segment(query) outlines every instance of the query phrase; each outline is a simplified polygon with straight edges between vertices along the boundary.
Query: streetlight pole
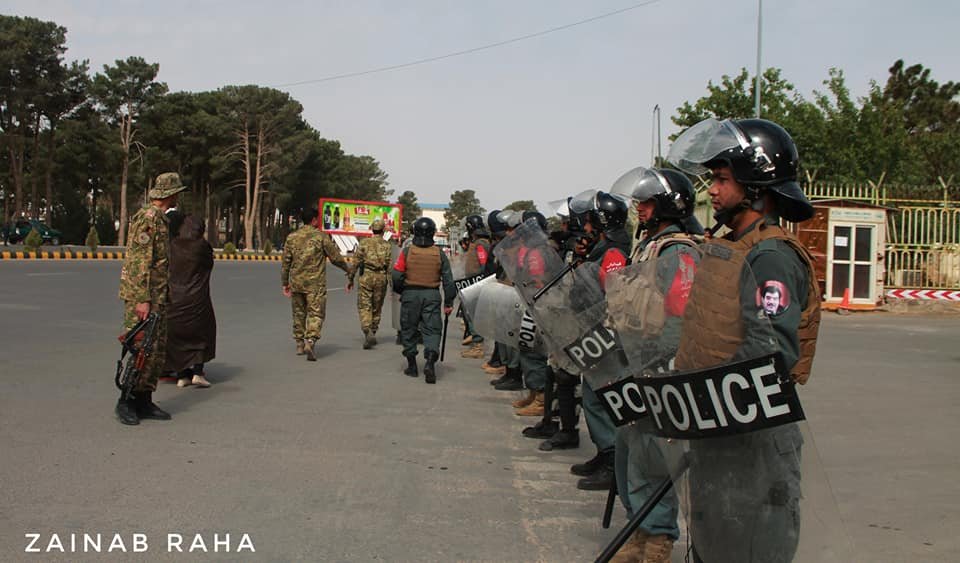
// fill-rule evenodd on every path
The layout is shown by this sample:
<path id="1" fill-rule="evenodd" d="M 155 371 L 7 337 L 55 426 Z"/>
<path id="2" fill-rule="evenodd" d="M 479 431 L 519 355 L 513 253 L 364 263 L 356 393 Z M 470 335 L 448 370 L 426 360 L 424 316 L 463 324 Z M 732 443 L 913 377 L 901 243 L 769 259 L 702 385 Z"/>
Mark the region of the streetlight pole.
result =
<path id="1" fill-rule="evenodd" d="M 757 35 L 757 60 L 755 84 L 755 117 L 760 118 L 761 84 L 762 83 L 761 74 L 762 31 L 762 0 L 758 0 L 758 12 Z"/>
<path id="2" fill-rule="evenodd" d="M 654 106 L 652 114 L 651 141 L 651 166 L 654 167 L 658 166 L 659 161 L 662 157 L 661 138 L 660 121 L 661 111 L 658 103 Z"/>

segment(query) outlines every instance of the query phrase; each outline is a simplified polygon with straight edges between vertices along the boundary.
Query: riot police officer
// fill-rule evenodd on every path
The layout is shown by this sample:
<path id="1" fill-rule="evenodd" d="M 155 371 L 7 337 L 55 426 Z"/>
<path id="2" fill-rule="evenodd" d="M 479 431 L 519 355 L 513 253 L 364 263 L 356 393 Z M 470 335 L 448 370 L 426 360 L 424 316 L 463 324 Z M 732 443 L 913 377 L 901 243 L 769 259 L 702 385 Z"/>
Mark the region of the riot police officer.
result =
<path id="1" fill-rule="evenodd" d="M 686 311 L 676 361 L 677 369 L 697 369 L 764 354 L 763 346 L 772 339 L 796 382 L 805 383 L 810 374 L 820 318 L 820 293 L 810 252 L 779 223 L 781 219 L 797 223 L 811 218 L 814 210 L 796 181 L 799 155 L 791 136 L 779 125 L 763 119 L 722 120 L 708 119 L 686 130 L 675 142 L 667 159 L 690 174 L 712 173 L 709 194 L 718 224 L 711 231 L 727 226 L 731 232 L 709 243 L 719 250 L 704 253 Z M 740 435 L 691 442 L 691 449 L 698 463 L 690 468 L 691 531 L 695 560 L 764 561 L 792 561 L 799 539 L 800 465 L 802 437 L 795 423 Z M 760 296 L 767 286 L 778 288 L 780 304 L 773 312 L 764 309 Z"/>
<path id="2" fill-rule="evenodd" d="M 473 214 L 465 217 L 465 224 L 467 235 L 469 239 L 469 244 L 465 252 L 465 266 L 464 273 L 465 277 L 471 277 L 484 273 L 488 262 L 493 260 L 491 252 L 491 241 L 482 216 Z M 462 357 L 476 359 L 482 358 L 484 353 L 483 346 L 483 337 L 473 331 L 469 320 L 465 318 L 466 334 L 462 343 L 472 347 L 462 353 Z"/>
<path id="3" fill-rule="evenodd" d="M 585 262 L 599 262 L 600 283 L 603 287 L 607 275 L 627 265 L 631 251 L 632 239 L 626 228 L 629 207 L 624 196 L 598 191 L 591 197 L 581 194 L 570 201 L 571 211 L 586 211 L 585 234 L 579 238 L 578 244 L 585 253 Z M 571 466 L 571 473 L 584 477 L 578 481 L 577 487 L 584 490 L 607 490 L 611 487 L 614 477 L 615 427 L 590 384 L 585 379 L 582 383 L 582 405 L 590 436 L 597 448 L 597 453 L 591 460 Z M 579 209 L 584 203 L 587 207 Z"/>
<path id="4" fill-rule="evenodd" d="M 699 258 L 697 244 L 704 230 L 693 215 L 695 200 L 693 185 L 685 175 L 674 170 L 639 167 L 626 172 L 614 184 L 610 191 L 628 196 L 636 207 L 638 221 L 636 237 L 640 239 L 631 257 L 631 268 L 640 274 L 635 277 L 627 276 L 626 280 L 636 280 L 638 287 L 631 287 L 629 281 L 607 294 L 608 315 L 620 331 L 621 339 L 638 337 L 626 347 L 636 356 L 630 362 L 651 369 L 667 364 L 676 352 L 682 318 Z M 618 493 L 631 518 L 670 474 L 657 440 L 649 431 L 649 421 L 641 420 L 616 428 L 615 469 Z M 633 535 L 612 560 L 621 563 L 634 562 L 669 563 L 673 543 L 680 536 L 677 521 L 679 507 L 676 493 L 672 490 L 658 502 Z M 659 330 L 650 332 L 622 330 L 619 326 L 636 326 L 648 314 L 664 320 Z M 622 323 L 617 322 L 620 318 L 633 316 Z M 655 295 L 657 299 L 644 299 Z"/>
<path id="5" fill-rule="evenodd" d="M 436 382 L 435 363 L 439 356 L 442 322 L 440 314 L 441 300 L 444 314 L 450 315 L 456 291 L 448 258 L 433 242 L 437 227 L 431 218 L 422 217 L 414 221 L 412 245 L 402 250 L 393 268 L 392 279 L 394 290 L 401 293 L 401 332 L 403 344 L 403 354 L 409 364 L 403 373 L 412 377 L 418 377 L 417 354 L 417 338 L 418 328 L 423 340 L 425 361 L 424 370 L 425 382 L 431 384 Z M 440 291 L 441 285 L 443 289 L 442 299 Z"/>

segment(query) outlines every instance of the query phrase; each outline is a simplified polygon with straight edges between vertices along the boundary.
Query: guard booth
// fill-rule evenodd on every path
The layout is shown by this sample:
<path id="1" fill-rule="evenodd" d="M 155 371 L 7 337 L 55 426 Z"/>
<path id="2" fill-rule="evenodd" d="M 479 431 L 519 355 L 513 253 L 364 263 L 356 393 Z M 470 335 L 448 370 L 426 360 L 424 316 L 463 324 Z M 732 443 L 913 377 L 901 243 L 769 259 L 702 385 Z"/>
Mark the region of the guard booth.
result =
<path id="1" fill-rule="evenodd" d="M 816 274 L 824 300 L 823 308 L 830 310 L 838 308 L 842 303 L 846 308 L 868 310 L 876 308 L 884 296 L 886 229 L 888 213 L 893 209 L 860 201 L 839 199 L 812 201 L 816 213 L 813 218 L 793 227 L 794 232 L 815 257 Z"/>

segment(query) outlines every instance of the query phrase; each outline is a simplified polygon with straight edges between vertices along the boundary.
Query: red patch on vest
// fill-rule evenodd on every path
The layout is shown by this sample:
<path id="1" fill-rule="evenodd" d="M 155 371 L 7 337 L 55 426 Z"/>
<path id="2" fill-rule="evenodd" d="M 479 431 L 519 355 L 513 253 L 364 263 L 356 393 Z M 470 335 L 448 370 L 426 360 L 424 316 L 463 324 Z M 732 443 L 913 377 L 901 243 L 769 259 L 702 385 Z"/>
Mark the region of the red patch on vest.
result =
<path id="1" fill-rule="evenodd" d="M 405 252 L 401 251 L 393 267 L 397 272 L 404 273 L 406 272 L 406 265 Z"/>
<path id="2" fill-rule="evenodd" d="M 478 260 L 481 266 L 485 266 L 487 262 L 488 256 L 487 250 L 483 246 L 477 245 L 476 250 Z"/>
<path id="3" fill-rule="evenodd" d="M 599 277 L 601 287 L 605 289 L 605 281 L 608 273 L 621 269 L 626 266 L 627 260 L 625 255 L 619 250 L 614 248 L 609 250 L 605 253 L 601 262 Z"/>
<path id="4" fill-rule="evenodd" d="M 693 275 L 696 265 L 692 257 L 686 254 L 681 254 L 680 257 L 681 264 L 676 273 L 666 296 L 664 305 L 666 314 L 671 316 L 682 317 L 689 298 L 694 279 Z"/>
<path id="5" fill-rule="evenodd" d="M 541 252 L 535 249 L 528 249 L 522 246 L 519 252 L 521 259 L 528 274 L 535 276 L 543 276 L 545 272 L 545 261 Z"/>

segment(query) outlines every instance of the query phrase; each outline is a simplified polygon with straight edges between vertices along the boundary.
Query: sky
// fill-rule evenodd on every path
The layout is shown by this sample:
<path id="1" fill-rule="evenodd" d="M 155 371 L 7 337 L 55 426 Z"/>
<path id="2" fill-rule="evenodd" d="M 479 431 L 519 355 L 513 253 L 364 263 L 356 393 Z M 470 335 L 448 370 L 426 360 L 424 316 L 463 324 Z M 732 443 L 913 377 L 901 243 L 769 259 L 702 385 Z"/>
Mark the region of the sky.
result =
<path id="1" fill-rule="evenodd" d="M 283 86 L 445 55 L 544 31 L 643 3 L 639 0 L 332 0 L 259 2 L 196 0 L 134 1 L 1 0 L 0 13 L 51 20 L 67 28 L 67 60 L 89 59 L 92 71 L 134 55 L 160 64 L 159 78 L 173 91 L 204 91 L 234 84 L 255 84 L 283 89 L 304 105 L 304 118 L 326 138 L 339 140 L 345 153 L 374 156 L 386 173 L 394 196 L 411 189 L 423 203 L 445 203 L 454 189 L 475 189 L 485 209 L 499 208 L 515 200 L 532 199 L 544 210 L 546 203 L 589 188 L 606 189 L 626 170 L 650 164 L 654 106 L 660 105 L 663 152 L 667 153 L 676 108 L 705 94 L 707 83 L 756 67 L 758 0 L 659 0 L 616 15 L 522 41 L 425 64 L 338 80 Z M 928 67 L 939 82 L 960 80 L 959 2 L 952 0 L 763 0 L 763 67 L 778 67 L 807 99 L 819 88 L 832 66 L 843 70 L 852 94 L 864 96 L 872 79 L 884 84 L 890 66 L 899 58 Z"/>

